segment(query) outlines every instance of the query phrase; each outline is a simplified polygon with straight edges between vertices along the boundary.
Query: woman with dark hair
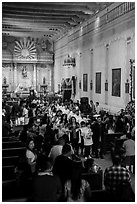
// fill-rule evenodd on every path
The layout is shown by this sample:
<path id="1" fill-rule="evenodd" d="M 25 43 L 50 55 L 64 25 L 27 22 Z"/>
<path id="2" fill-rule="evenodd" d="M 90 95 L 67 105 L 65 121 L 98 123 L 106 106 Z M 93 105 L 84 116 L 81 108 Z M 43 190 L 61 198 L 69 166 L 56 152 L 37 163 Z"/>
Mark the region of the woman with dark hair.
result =
<path id="1" fill-rule="evenodd" d="M 72 116 L 70 119 L 70 124 L 69 122 L 68 127 L 70 131 L 70 141 L 74 150 L 77 155 L 78 155 L 79 143 L 78 145 L 79 139 L 79 125 L 76 121 L 76 118 Z"/>
<path id="2" fill-rule="evenodd" d="M 68 122 L 67 118 L 67 114 L 63 114 L 61 115 L 61 119 L 60 123 L 63 124 L 63 125 L 65 128 Z"/>
<path id="3" fill-rule="evenodd" d="M 32 175 L 36 173 L 36 164 L 37 156 L 36 152 L 34 148 L 35 147 L 34 140 L 30 138 L 28 141 L 27 145 L 26 154 L 27 161 L 30 166 L 31 171 Z"/>

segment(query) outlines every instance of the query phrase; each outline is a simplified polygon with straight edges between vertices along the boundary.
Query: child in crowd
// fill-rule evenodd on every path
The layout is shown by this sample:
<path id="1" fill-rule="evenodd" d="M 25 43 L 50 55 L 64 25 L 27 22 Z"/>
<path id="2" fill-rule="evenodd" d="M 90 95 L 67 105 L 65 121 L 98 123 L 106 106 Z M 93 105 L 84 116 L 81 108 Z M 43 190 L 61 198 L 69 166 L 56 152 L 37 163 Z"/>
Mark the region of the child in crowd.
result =
<path id="1" fill-rule="evenodd" d="M 87 158 L 88 156 L 88 158 L 92 157 L 90 155 L 91 147 L 93 143 L 92 138 L 93 133 L 91 127 L 90 123 L 88 123 L 86 124 L 83 120 L 81 123 L 81 148 L 83 152 L 83 145 L 85 150 L 84 156 Z"/>
<path id="2" fill-rule="evenodd" d="M 88 123 L 86 124 L 87 130 L 85 133 L 84 138 L 85 155 L 85 157 L 89 157 L 90 159 L 90 153 L 93 142 L 92 137 L 93 134 L 90 123 Z"/>

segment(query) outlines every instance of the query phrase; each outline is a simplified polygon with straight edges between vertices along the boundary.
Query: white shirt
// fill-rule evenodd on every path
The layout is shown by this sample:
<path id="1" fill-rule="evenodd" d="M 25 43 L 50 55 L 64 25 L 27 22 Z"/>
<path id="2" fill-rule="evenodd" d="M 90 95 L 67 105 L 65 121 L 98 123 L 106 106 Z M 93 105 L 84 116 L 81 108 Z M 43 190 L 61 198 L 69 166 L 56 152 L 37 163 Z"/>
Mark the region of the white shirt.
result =
<path id="1" fill-rule="evenodd" d="M 70 109 L 63 109 L 63 114 L 67 114 L 68 115 L 70 111 L 68 110 Z"/>
<path id="2" fill-rule="evenodd" d="M 124 140 L 123 147 L 124 147 L 126 151 L 125 156 L 134 156 L 135 154 L 135 144 L 134 140 L 130 139 L 129 139 L 125 141 Z"/>
<path id="3" fill-rule="evenodd" d="M 100 111 L 100 107 L 98 106 L 96 106 L 96 112 L 98 115 Z"/>
<path id="4" fill-rule="evenodd" d="M 29 150 L 28 151 L 27 149 L 26 154 L 27 159 L 30 159 L 32 163 L 35 161 L 35 156 L 33 152 Z"/>
<path id="5" fill-rule="evenodd" d="M 73 115 L 75 118 L 75 113 L 74 115 L 73 111 L 70 111 L 68 114 L 68 121 Z"/>
<path id="6" fill-rule="evenodd" d="M 28 109 L 24 108 L 23 109 L 23 115 L 24 117 L 28 117 Z"/>
<path id="7" fill-rule="evenodd" d="M 80 115 L 76 115 L 75 113 L 74 117 L 76 118 L 76 123 L 77 121 L 80 125 L 81 121 L 83 121 L 82 117 Z"/>
<path id="8" fill-rule="evenodd" d="M 62 154 L 62 150 L 63 146 L 61 145 L 56 145 L 52 147 L 49 154 L 49 157 L 52 158 L 53 162 L 55 161 L 56 157 Z"/>
<path id="9" fill-rule="evenodd" d="M 84 145 L 87 146 L 94 144 L 93 143 L 92 137 L 93 133 L 90 128 L 84 127 L 82 128 L 81 129 L 81 136 L 83 136 L 84 140 Z"/>

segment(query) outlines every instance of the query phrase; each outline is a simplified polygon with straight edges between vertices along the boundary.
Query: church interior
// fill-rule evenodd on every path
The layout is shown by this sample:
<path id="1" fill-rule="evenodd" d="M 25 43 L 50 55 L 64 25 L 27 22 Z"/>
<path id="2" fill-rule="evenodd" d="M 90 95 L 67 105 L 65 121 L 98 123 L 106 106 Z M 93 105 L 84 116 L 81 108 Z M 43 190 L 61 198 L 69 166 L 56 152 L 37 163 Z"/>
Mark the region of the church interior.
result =
<path id="1" fill-rule="evenodd" d="M 90 1 L 70 2 L 9 2 L 2 1 L 2 8 L 2 202 L 37 202 L 41 201 L 50 202 L 77 202 L 87 201 L 98 202 L 112 201 L 121 202 L 135 202 L 135 196 L 135 75 L 135 2 L 94 2 Z M 76 172 L 78 164 L 82 172 L 80 182 L 82 186 L 77 187 Z M 93 167 L 94 161 L 98 170 L 92 168 L 91 172 L 86 172 L 86 165 Z M 70 170 L 67 175 L 61 176 L 68 168 L 64 169 L 63 161 Z M 88 187 L 90 192 L 86 199 L 84 196 Z M 86 137 L 86 132 L 90 130 L 90 139 Z M 115 175 L 119 170 L 120 172 L 117 181 Z M 30 141 L 34 143 L 34 148 L 30 148 Z M 52 151 L 57 145 L 60 147 Z M 56 154 L 56 160 L 52 161 Z M 77 192 L 78 187 L 81 194 Z M 71 151 L 66 151 L 71 147 Z M 69 174 L 72 170 L 71 177 Z"/>

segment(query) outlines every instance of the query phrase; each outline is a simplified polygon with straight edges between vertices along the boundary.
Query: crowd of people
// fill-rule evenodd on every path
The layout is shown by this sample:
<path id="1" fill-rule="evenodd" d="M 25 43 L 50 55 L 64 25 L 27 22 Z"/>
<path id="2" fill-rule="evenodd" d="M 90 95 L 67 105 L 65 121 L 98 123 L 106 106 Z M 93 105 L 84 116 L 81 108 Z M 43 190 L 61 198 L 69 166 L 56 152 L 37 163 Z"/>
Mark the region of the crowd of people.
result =
<path id="1" fill-rule="evenodd" d="M 94 158 L 99 158 L 104 159 L 105 134 L 114 133 L 123 133 L 124 142 L 122 147 L 124 153 L 121 157 L 118 151 L 114 150 L 112 155 L 113 167 L 106 169 L 104 176 L 104 184 L 108 193 L 109 192 L 115 198 L 116 194 L 113 192 L 119 192 L 118 187 L 122 185 L 130 184 L 130 169 L 126 170 L 127 162 L 130 165 L 134 159 L 135 137 L 135 117 L 127 117 L 127 112 L 122 111 L 117 115 L 113 115 L 100 109 L 98 101 L 94 106 L 93 101 L 90 101 L 88 115 L 85 115 L 82 111 L 79 103 L 74 103 L 71 101 L 65 101 L 63 104 L 59 99 L 51 102 L 43 98 L 39 98 L 29 99 L 19 100 L 14 106 L 12 102 L 11 106 L 5 101 L 3 101 L 2 108 L 2 136 L 9 136 L 15 134 L 16 127 L 19 123 L 23 127 L 16 135 L 16 139 L 18 139 L 26 146 L 25 161 L 25 165 L 20 165 L 17 167 L 18 171 L 20 166 L 24 168 L 25 176 L 32 177 L 33 182 L 32 189 L 33 195 L 31 199 L 35 201 L 89 201 L 92 196 L 92 194 L 89 183 L 81 178 L 81 173 L 86 167 L 86 162 L 89 160 L 94 161 Z"/>

